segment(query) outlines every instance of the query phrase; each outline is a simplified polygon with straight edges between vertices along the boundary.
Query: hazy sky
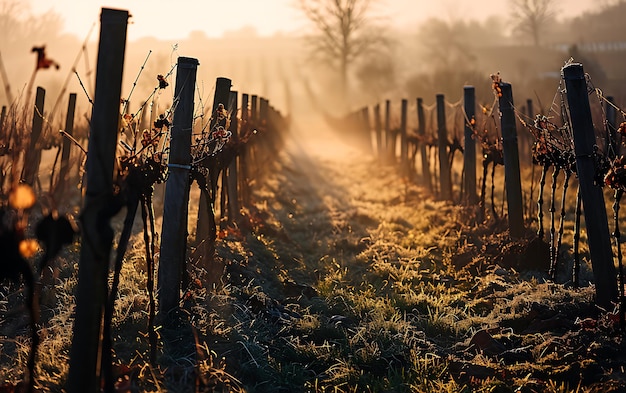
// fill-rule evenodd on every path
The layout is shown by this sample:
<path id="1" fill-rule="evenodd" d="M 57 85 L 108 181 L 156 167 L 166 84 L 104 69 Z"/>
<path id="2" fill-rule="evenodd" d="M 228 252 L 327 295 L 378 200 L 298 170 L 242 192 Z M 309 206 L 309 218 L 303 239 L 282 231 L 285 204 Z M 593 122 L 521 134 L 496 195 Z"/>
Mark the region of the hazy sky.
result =
<path id="1" fill-rule="evenodd" d="M 178 0 L 172 1 L 154 0 L 30 0 L 32 11 L 37 14 L 45 12 L 51 9 L 63 16 L 65 20 L 65 31 L 84 38 L 94 22 L 98 22 L 101 8 L 106 7 L 124 9 L 129 11 L 132 17 L 127 36 L 131 40 L 147 36 L 153 36 L 163 39 L 177 39 L 187 37 L 192 30 L 202 30 L 210 37 L 220 37 L 224 31 L 235 30 L 245 26 L 254 26 L 260 35 L 271 35 L 279 31 L 288 32 L 301 29 L 306 23 L 297 8 L 298 0 Z M 380 0 L 375 13 L 386 18 L 392 24 L 399 27 L 413 27 L 418 23 L 430 17 L 438 17 L 446 19 L 472 18 L 482 20 L 493 14 L 507 15 L 507 0 Z M 596 0 L 557 0 L 561 16 L 570 17 L 590 9 L 598 4 Z M 97 30 L 92 34 L 92 38 L 97 37 Z"/>

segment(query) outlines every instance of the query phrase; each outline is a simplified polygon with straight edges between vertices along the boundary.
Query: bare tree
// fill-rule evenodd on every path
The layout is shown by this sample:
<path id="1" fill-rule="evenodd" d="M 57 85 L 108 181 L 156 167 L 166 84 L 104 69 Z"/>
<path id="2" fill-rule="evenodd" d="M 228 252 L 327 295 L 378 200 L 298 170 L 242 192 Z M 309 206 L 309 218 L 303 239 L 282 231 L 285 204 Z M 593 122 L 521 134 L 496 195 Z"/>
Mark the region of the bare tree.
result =
<path id="1" fill-rule="evenodd" d="M 522 33 L 528 34 L 532 37 L 532 41 L 535 46 L 539 46 L 541 35 L 547 24 L 554 17 L 557 0 L 509 0 L 511 7 L 511 19 L 516 28 Z"/>
<path id="2" fill-rule="evenodd" d="M 340 92 L 345 99 L 347 95 L 349 74 L 360 60 L 370 56 L 376 51 L 383 51 L 389 42 L 385 36 L 382 28 L 370 14 L 372 10 L 372 4 L 377 0 L 299 0 L 300 9 L 314 26 L 315 33 L 309 37 L 312 57 L 338 69 L 340 84 Z"/>

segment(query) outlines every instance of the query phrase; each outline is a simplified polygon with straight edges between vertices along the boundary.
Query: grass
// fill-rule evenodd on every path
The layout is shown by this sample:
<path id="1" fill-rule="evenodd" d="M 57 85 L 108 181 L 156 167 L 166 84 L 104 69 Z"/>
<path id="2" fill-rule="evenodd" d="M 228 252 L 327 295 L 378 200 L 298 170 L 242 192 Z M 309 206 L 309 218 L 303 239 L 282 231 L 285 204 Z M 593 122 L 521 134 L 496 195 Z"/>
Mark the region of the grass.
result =
<path id="1" fill-rule="evenodd" d="M 377 167 L 377 163 L 348 152 L 340 158 L 313 157 L 297 153 L 281 155 L 280 164 L 267 172 L 267 181 L 255 188 L 254 203 L 245 212 L 253 224 L 239 235 L 225 236 L 218 243 L 218 259 L 225 271 L 215 288 L 207 285 L 207 273 L 199 267 L 189 266 L 191 276 L 200 280 L 187 289 L 182 311 L 188 324 L 179 334 L 192 342 L 178 351 L 160 347 L 158 364 L 148 363 L 146 272 L 141 233 L 135 233 L 123 269 L 113 328 L 119 384 L 131 392 L 416 392 L 591 392 L 625 388 L 624 381 L 615 374 L 626 366 L 618 351 L 623 350 L 623 336 L 608 324 L 586 331 L 578 321 L 589 317 L 600 325 L 605 315 L 593 306 L 594 287 L 586 284 L 580 289 L 547 280 L 546 267 L 530 261 L 529 240 L 510 241 L 501 223 L 467 224 L 467 209 L 429 197 L 418 185 L 400 182 L 393 167 Z M 61 392 L 67 373 L 79 244 L 75 244 L 56 261 L 61 271 L 54 285 L 55 300 L 41 321 L 42 344 L 38 358 L 37 385 L 42 391 Z M 17 288 L 2 288 L 7 298 L 0 305 L 0 379 L 14 383 L 22 378 L 27 350 L 27 326 L 20 312 L 21 296 Z M 478 331 L 486 331 L 492 341 L 475 343 Z M 571 263 L 568 242 L 563 246 L 564 261 Z"/>

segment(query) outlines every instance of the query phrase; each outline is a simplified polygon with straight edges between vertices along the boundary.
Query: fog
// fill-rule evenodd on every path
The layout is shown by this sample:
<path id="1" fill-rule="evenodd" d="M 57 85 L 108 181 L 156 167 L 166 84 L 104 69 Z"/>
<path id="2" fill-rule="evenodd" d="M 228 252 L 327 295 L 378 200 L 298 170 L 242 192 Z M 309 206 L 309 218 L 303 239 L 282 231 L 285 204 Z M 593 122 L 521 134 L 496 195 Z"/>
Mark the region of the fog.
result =
<path id="1" fill-rule="evenodd" d="M 479 21 L 455 18 L 448 15 L 428 19 L 411 27 L 397 26 L 384 17 L 378 22 L 387 39 L 383 50 L 362 54 L 348 73 L 345 100 L 338 90 L 340 79 L 335 65 L 313 60 L 305 31 L 262 36 L 254 26 L 225 31 L 218 39 L 198 30 L 189 30 L 184 38 L 175 41 L 147 37 L 127 41 L 122 98 L 130 100 L 129 110 L 133 113 L 149 98 L 158 84 L 157 74 L 167 75 L 173 68 L 179 55 L 199 59 L 196 108 L 210 107 L 216 77 L 232 78 L 234 91 L 267 97 L 280 112 L 298 115 L 329 113 L 335 115 L 389 99 L 395 102 L 403 98 L 423 97 L 426 104 L 434 102 L 435 94 L 442 93 L 452 102 L 461 98 L 464 84 L 475 85 L 481 105 L 492 102 L 490 73 L 500 72 L 504 80 L 513 83 L 515 101 L 538 100 L 541 108 L 546 110 L 558 88 L 560 67 L 572 56 L 583 63 L 595 82 L 607 93 L 623 100 L 626 85 L 619 69 L 626 57 L 626 49 L 599 50 L 596 44 L 617 43 L 625 36 L 625 27 L 615 15 L 624 15 L 624 2 L 604 2 L 597 10 L 574 17 L 555 19 L 542 30 L 541 45 L 535 45 L 519 31 L 512 30 L 506 18 L 496 16 Z M 33 87 L 42 86 L 47 92 L 45 109 L 49 121 L 60 123 L 69 92 L 78 93 L 78 114 L 84 121 L 90 110 L 89 97 L 93 96 L 99 26 L 81 37 L 63 32 L 63 17 L 53 12 L 35 15 L 26 13 L 14 3 L 5 2 L 0 9 L 0 52 L 7 77 L 0 92 L 0 104 L 9 106 L 8 89 L 17 102 L 25 98 L 30 79 L 34 77 Z M 170 88 L 157 91 L 153 116 L 163 113 L 171 105 L 175 72 L 168 78 Z M 36 57 L 30 48 L 45 45 L 47 56 L 59 63 L 61 68 L 40 69 L 33 75 Z"/>

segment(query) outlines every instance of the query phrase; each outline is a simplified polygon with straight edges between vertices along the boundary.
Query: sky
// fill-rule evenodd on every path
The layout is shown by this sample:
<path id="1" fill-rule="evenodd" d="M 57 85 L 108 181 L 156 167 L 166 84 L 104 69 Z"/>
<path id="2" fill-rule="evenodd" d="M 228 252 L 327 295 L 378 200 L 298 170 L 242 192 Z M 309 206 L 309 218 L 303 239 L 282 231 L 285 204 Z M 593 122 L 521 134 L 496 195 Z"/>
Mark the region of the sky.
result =
<path id="1" fill-rule="evenodd" d="M 177 0 L 173 1 L 153 0 L 29 0 L 33 13 L 40 14 L 52 10 L 61 15 L 64 20 L 65 31 L 82 38 L 86 37 L 92 25 L 98 23 L 101 7 L 115 8 L 128 10 L 132 17 L 128 30 L 128 40 L 151 36 L 166 40 L 173 40 L 187 37 L 191 31 L 202 31 L 209 37 L 221 37 L 224 32 L 238 30 L 244 27 L 254 27 L 259 35 L 270 36 L 280 32 L 287 33 L 300 30 L 308 24 L 297 7 L 298 0 Z M 468 18 L 483 20 L 492 15 L 507 15 L 507 0 L 379 0 L 375 10 L 376 15 L 385 18 L 391 25 L 401 28 L 414 28 L 420 22 L 432 17 L 438 17 L 444 19 L 457 19 Z M 554 0 L 558 2 L 559 15 L 563 17 L 571 17 L 597 6 L 597 0 Z M 92 37 L 97 37 L 97 31 Z"/>

